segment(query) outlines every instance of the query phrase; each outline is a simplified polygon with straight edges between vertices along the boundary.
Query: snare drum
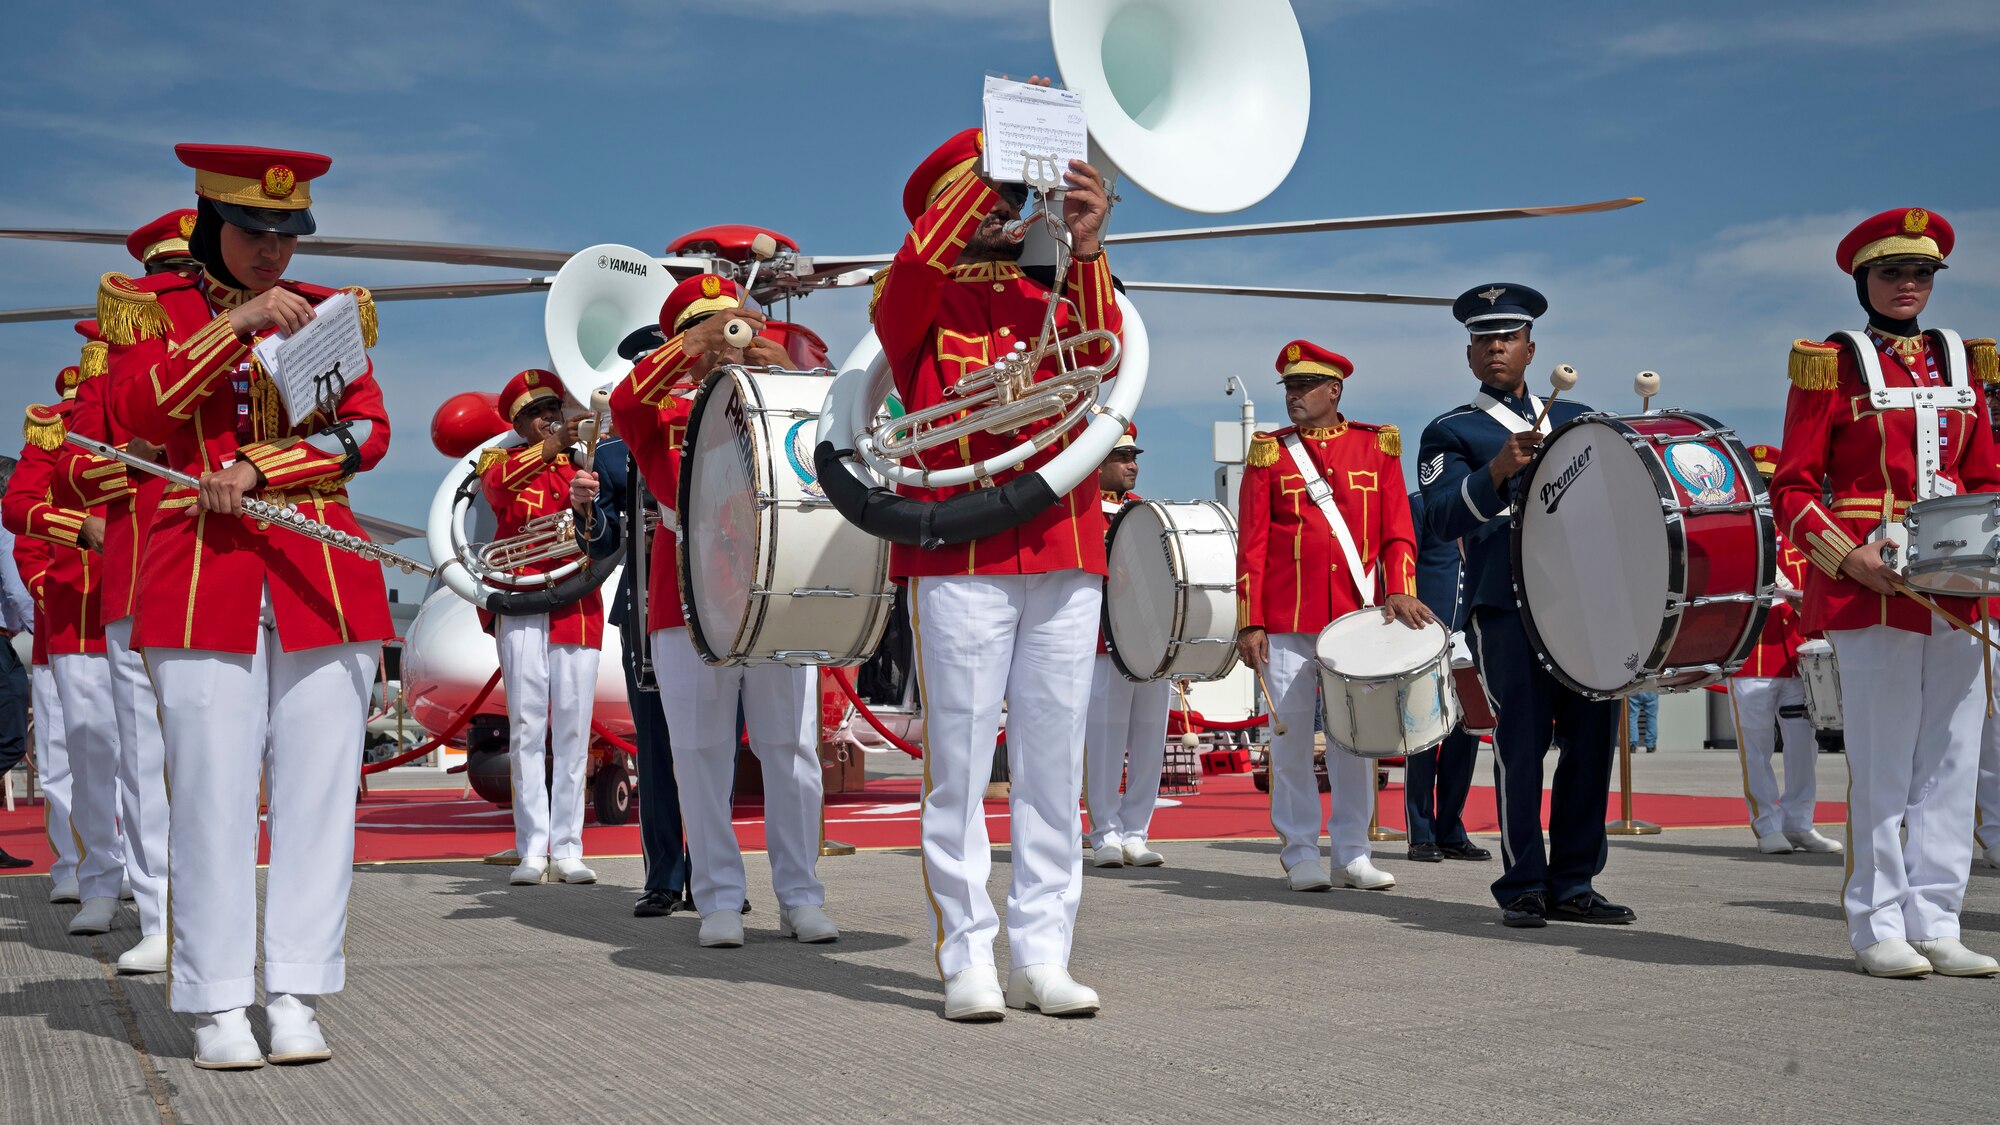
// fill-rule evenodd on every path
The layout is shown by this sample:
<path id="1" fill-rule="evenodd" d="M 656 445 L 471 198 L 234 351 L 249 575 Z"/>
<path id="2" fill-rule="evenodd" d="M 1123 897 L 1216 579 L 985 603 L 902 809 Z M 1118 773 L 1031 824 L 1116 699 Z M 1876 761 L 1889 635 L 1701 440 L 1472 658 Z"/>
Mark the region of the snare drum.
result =
<path id="1" fill-rule="evenodd" d="M 1108 535 L 1108 573 L 1103 609 L 1103 634 L 1114 664 L 1128 680 L 1147 681 L 1168 677 L 1206 682 L 1224 678 L 1236 665 L 1236 527 L 1229 509 L 1213 501 L 1168 502 L 1139 500 L 1126 504 L 1112 517 Z"/>
<path id="2" fill-rule="evenodd" d="M 1315 650 L 1320 672 L 1326 736 L 1330 744 L 1359 757 L 1375 759 L 1420 754 L 1435 749 L 1460 721 L 1459 703 L 1452 685 L 1450 635 L 1435 621 L 1416 631 L 1394 620 L 1385 621 L 1381 607 L 1367 607 L 1341 616 L 1320 632 Z"/>
<path id="3" fill-rule="evenodd" d="M 849 667 L 861 663 L 875 650 L 893 607 L 887 544 L 850 524 L 826 499 L 817 482 L 811 458 L 817 423 L 832 380 L 823 374 L 727 366 L 713 373 L 694 397 L 687 424 L 678 505 L 679 591 L 693 643 L 705 662 L 716 665 L 809 664 Z"/>
<path id="4" fill-rule="evenodd" d="M 1914 502 L 1905 513 L 1903 527 L 1907 537 L 1907 551 L 1901 572 L 1910 586 L 1930 594 L 1980 597 L 2000 594 L 2000 494 L 1972 493 Z"/>
<path id="5" fill-rule="evenodd" d="M 1807 714 L 1815 730 L 1833 732 L 1843 730 L 1840 690 L 1837 661 L 1831 644 L 1823 639 L 1813 639 L 1802 642 L 1797 651 L 1798 674 L 1803 684 Z"/>
<path id="6" fill-rule="evenodd" d="M 1497 722 L 1463 633 L 1455 631 L 1451 636 L 1451 667 L 1456 696 L 1461 710 L 1461 725 L 1467 733 L 1475 735 L 1489 735 L 1497 728 Z"/>
<path id="7" fill-rule="evenodd" d="M 1541 663 L 1562 683 L 1591 698 L 1608 699 L 1648 690 L 1686 690 L 1721 681 L 1745 660 L 1757 641 L 1776 594 L 1776 534 L 1765 486 L 1734 432 L 1703 415 L 1675 410 L 1629 416 L 1586 414 L 1558 427 L 1540 446 L 1513 516 L 1512 535 L 1515 591 L 1528 638 Z"/>

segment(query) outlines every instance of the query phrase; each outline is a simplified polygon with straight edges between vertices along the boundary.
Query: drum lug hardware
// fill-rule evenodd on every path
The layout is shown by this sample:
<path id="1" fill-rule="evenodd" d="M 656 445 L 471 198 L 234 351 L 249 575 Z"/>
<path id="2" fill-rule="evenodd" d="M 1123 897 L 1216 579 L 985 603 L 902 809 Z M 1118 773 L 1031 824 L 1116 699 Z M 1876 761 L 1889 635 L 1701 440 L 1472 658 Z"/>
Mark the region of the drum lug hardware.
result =
<path id="1" fill-rule="evenodd" d="M 1236 589 L 1235 583 L 1192 583 L 1182 580 L 1177 580 L 1174 587 L 1178 590 L 1185 590 L 1189 589 L 1209 591 L 1232 591 Z"/>
<path id="2" fill-rule="evenodd" d="M 819 597 L 852 598 L 861 596 L 850 590 L 843 588 L 798 588 L 789 592 L 788 596 L 797 597 Z M 884 595 L 869 595 L 879 597 Z"/>
<path id="3" fill-rule="evenodd" d="M 831 659 L 831 653 L 826 650 L 775 650 L 771 655 L 772 661 L 781 663 L 796 659 L 816 663 L 825 663 Z"/>

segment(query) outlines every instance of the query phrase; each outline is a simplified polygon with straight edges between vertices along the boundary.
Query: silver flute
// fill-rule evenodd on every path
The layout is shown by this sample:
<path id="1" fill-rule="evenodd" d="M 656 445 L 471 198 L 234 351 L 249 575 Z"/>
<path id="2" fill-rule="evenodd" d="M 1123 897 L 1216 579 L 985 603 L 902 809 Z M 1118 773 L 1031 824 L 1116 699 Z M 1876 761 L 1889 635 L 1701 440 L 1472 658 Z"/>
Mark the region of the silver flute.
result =
<path id="1" fill-rule="evenodd" d="M 244 512 L 248 516 L 311 538 L 377 563 L 395 567 L 406 573 L 434 574 L 434 567 L 376 544 L 364 537 L 347 533 L 310 517 L 293 506 L 275 504 L 246 496 L 242 500 Z M 65 441 L 101 458 L 113 460 L 187 488 L 198 489 L 199 481 L 193 476 L 158 464 L 107 444 L 73 433 L 66 433 Z"/>

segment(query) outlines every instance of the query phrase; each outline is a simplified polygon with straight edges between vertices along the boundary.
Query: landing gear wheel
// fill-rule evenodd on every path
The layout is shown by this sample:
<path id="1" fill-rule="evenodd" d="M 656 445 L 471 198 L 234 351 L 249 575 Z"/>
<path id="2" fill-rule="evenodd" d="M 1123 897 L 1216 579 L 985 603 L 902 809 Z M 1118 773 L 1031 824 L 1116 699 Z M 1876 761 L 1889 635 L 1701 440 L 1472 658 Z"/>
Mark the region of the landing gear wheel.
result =
<path id="1" fill-rule="evenodd" d="M 631 814 L 633 795 L 630 773 L 621 762 L 607 762 L 597 770 L 592 783 L 592 799 L 596 820 L 600 825 L 615 826 L 627 823 Z"/>

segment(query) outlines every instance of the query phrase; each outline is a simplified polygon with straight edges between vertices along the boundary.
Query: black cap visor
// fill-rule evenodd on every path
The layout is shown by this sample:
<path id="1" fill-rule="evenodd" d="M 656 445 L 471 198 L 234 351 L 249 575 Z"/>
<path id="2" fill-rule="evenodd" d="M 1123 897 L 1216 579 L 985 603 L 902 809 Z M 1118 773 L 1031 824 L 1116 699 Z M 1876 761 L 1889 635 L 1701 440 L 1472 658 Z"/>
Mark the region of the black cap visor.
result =
<path id="1" fill-rule="evenodd" d="M 267 208 L 252 208 L 210 199 L 218 215 L 229 224 L 248 231 L 300 235 L 310 235 L 316 232 L 316 223 L 309 208 L 290 210 Z"/>

